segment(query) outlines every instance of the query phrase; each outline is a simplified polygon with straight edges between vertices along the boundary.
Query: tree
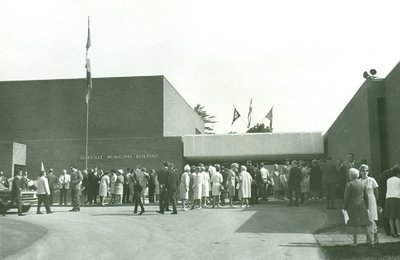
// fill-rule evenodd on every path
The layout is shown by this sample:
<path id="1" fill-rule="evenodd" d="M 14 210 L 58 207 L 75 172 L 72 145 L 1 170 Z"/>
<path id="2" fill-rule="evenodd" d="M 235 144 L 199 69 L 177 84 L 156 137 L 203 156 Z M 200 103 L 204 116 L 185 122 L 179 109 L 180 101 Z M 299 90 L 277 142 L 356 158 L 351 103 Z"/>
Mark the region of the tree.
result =
<path id="1" fill-rule="evenodd" d="M 256 124 L 256 125 L 252 127 L 247 130 L 247 133 L 272 133 L 272 128 L 268 127 L 270 126 L 265 126 L 262 122 L 262 124 Z"/>
<path id="2" fill-rule="evenodd" d="M 194 109 L 200 117 L 201 117 L 205 124 L 205 133 L 208 134 L 213 134 L 214 129 L 213 128 L 214 124 L 218 121 L 215 120 L 215 116 L 213 116 L 207 113 L 203 105 L 199 104 L 197 104 L 194 108 Z"/>

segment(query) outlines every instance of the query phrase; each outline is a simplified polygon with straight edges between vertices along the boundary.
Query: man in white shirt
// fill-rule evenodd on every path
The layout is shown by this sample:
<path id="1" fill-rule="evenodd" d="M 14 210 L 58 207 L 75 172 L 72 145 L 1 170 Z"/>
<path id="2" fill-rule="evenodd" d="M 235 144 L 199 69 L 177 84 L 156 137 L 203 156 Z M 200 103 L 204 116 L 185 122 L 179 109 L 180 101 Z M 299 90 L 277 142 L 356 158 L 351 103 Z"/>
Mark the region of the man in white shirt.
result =
<path id="1" fill-rule="evenodd" d="M 61 185 L 60 194 L 60 201 L 59 205 L 62 205 L 64 202 L 64 205 L 67 205 L 66 196 L 69 189 L 70 184 L 71 180 L 71 176 L 68 174 L 66 169 L 64 169 L 62 174 L 59 179 L 60 185 Z"/>
<path id="2" fill-rule="evenodd" d="M 48 196 L 50 193 L 49 185 L 48 182 L 48 178 L 47 180 L 45 171 L 41 171 L 40 173 L 40 177 L 37 182 L 37 191 L 38 201 L 37 210 L 37 214 L 44 214 L 40 211 L 41 207 L 41 204 L 44 203 L 46 210 L 47 214 L 53 213 L 50 208 L 49 205 L 48 200 Z"/>
<path id="3" fill-rule="evenodd" d="M 270 175 L 268 170 L 266 169 L 265 164 L 266 163 L 260 163 L 260 171 L 262 182 L 261 190 L 262 198 L 264 201 L 268 201 L 268 180 L 270 179 Z"/>

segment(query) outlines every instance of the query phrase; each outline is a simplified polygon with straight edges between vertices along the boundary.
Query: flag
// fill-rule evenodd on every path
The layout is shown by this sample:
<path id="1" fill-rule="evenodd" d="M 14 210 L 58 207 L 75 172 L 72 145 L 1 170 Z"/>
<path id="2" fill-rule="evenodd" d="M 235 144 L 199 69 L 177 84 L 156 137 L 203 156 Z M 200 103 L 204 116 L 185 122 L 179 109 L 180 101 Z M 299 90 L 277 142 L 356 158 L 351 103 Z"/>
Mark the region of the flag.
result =
<path id="1" fill-rule="evenodd" d="M 270 128 L 272 129 L 273 114 L 273 108 L 272 106 L 270 110 L 267 114 L 266 117 L 270 122 Z"/>
<path id="2" fill-rule="evenodd" d="M 232 124 L 233 126 L 233 124 L 240 116 L 240 115 L 236 108 L 234 106 L 234 112 Z"/>
<path id="3" fill-rule="evenodd" d="M 42 161 L 41 164 L 41 171 L 45 171 L 44 165 Z"/>
<path id="4" fill-rule="evenodd" d="M 88 105 L 90 98 L 90 94 L 92 87 L 91 67 L 90 63 L 89 52 L 89 48 L 91 47 L 90 28 L 90 21 L 88 16 L 88 34 L 86 46 L 86 80 L 87 84 L 86 95 L 86 102 Z"/>
<path id="5" fill-rule="evenodd" d="M 248 117 L 248 126 L 246 127 L 250 128 L 251 123 L 252 111 L 252 99 L 251 99 L 249 108 Z"/>

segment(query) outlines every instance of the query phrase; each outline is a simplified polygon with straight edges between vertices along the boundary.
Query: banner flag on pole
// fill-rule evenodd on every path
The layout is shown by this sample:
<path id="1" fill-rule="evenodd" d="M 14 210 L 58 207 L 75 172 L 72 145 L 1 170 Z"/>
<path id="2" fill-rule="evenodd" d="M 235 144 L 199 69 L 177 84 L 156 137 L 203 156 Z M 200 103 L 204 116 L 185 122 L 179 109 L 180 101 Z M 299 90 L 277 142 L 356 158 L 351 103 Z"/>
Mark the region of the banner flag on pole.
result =
<path id="1" fill-rule="evenodd" d="M 234 106 L 234 111 L 232 124 L 231 124 L 232 126 L 234 122 L 240 117 L 241 117 L 241 116 L 235 107 Z"/>
<path id="2" fill-rule="evenodd" d="M 270 110 L 266 116 L 266 117 L 270 122 L 270 128 L 272 129 L 273 114 L 273 105 Z"/>
<path id="3" fill-rule="evenodd" d="M 247 128 L 250 128 L 251 123 L 252 111 L 252 99 L 251 99 L 249 108 L 248 117 L 248 124 Z"/>
<path id="4" fill-rule="evenodd" d="M 90 98 L 90 94 L 92 87 L 92 82 L 91 69 L 89 53 L 89 48 L 91 47 L 90 28 L 90 19 L 88 16 L 88 34 L 86 46 L 86 80 L 87 84 L 86 95 L 86 102 L 88 105 Z"/>

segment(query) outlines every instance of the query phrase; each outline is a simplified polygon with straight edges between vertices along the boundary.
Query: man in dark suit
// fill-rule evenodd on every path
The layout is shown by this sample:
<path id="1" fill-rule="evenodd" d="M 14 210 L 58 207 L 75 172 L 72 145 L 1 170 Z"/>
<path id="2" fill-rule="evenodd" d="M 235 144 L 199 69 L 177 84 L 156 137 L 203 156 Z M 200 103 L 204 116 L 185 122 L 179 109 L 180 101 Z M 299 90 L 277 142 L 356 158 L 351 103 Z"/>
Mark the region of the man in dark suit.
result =
<path id="1" fill-rule="evenodd" d="M 159 189 L 160 191 L 159 196 L 159 207 L 160 207 L 159 211 L 156 212 L 163 214 L 164 214 L 164 211 L 165 207 L 168 203 L 167 189 L 168 181 L 168 164 L 169 164 L 166 160 L 163 164 L 164 166 L 163 168 L 159 170 L 158 175 Z"/>
<path id="2" fill-rule="evenodd" d="M 292 160 L 292 165 L 289 171 L 288 189 L 289 207 L 293 206 L 293 192 L 295 195 L 295 199 L 294 206 L 297 207 L 298 205 L 301 190 L 300 183 L 302 179 L 302 173 L 299 167 L 298 166 L 298 161 L 294 160 L 293 162 Z"/>
<path id="3" fill-rule="evenodd" d="M 345 164 L 344 165 L 346 169 L 346 183 L 350 181 L 349 176 L 349 171 L 351 168 L 355 168 L 358 169 L 357 165 L 356 164 L 355 157 L 354 153 L 348 153 L 346 156 L 347 160 Z"/>
<path id="4" fill-rule="evenodd" d="M 151 169 L 149 175 L 148 185 L 149 187 L 148 191 L 149 203 L 154 203 L 155 187 L 155 181 L 156 175 L 155 170 Z"/>
<path id="5" fill-rule="evenodd" d="M 323 174 L 322 179 L 322 181 L 324 185 L 326 195 L 327 203 L 327 209 L 334 209 L 335 192 L 337 180 L 337 172 L 336 165 L 331 161 L 331 157 L 326 158 L 326 163 L 323 164 L 321 168 Z"/>
<path id="6" fill-rule="evenodd" d="M 338 190 L 337 188 L 338 195 L 337 193 L 338 198 L 343 198 L 344 196 L 345 186 L 347 182 L 346 181 L 347 178 L 349 178 L 345 176 L 348 175 L 348 171 L 346 170 L 346 166 L 344 165 L 343 160 L 339 159 L 337 161 L 337 178 Z"/>
<path id="7" fill-rule="evenodd" d="M 56 177 L 53 172 L 53 169 L 50 169 L 49 172 L 49 174 L 47 174 L 48 184 L 49 184 L 50 194 L 48 198 L 49 204 L 51 207 L 53 204 L 53 197 L 56 181 Z"/>
<path id="8" fill-rule="evenodd" d="M 17 175 L 14 178 L 12 182 L 12 192 L 11 190 L 12 198 L 13 202 L 15 202 L 17 206 L 18 210 L 18 216 L 24 216 L 24 214 L 22 214 L 22 210 L 21 193 L 23 183 L 22 178 L 22 171 L 19 171 Z"/>
<path id="9" fill-rule="evenodd" d="M 174 171 L 174 166 L 173 164 L 169 164 L 168 167 L 168 175 L 167 192 L 167 196 L 168 200 L 172 203 L 173 211 L 171 214 L 177 214 L 176 199 L 176 194 L 178 187 L 179 177 L 175 170 Z"/>

